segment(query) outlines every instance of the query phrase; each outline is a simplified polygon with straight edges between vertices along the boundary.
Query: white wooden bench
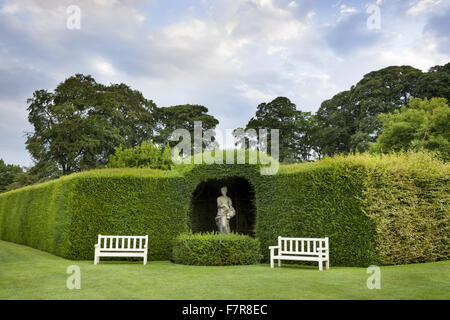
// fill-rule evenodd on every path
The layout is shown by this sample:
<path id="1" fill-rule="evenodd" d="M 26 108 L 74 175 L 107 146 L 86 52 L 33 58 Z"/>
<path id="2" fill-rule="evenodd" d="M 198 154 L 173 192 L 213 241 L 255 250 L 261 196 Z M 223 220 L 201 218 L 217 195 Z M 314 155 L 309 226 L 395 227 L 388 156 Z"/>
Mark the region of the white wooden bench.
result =
<path id="1" fill-rule="evenodd" d="M 142 257 L 144 265 L 147 263 L 148 241 L 148 235 L 144 236 L 112 236 L 98 235 L 98 242 L 95 246 L 95 251 L 94 264 L 98 264 L 100 260 L 100 257 Z"/>
<path id="2" fill-rule="evenodd" d="M 324 238 L 291 238 L 278 236 L 278 246 L 269 246 L 270 252 L 270 265 L 272 269 L 274 266 L 274 260 L 278 260 L 278 266 L 281 267 L 281 260 L 315 261 L 317 261 L 319 265 L 319 270 L 322 271 L 322 263 L 326 261 L 326 269 L 329 269 L 329 241 L 328 237 Z M 274 253 L 276 249 L 278 253 Z"/>

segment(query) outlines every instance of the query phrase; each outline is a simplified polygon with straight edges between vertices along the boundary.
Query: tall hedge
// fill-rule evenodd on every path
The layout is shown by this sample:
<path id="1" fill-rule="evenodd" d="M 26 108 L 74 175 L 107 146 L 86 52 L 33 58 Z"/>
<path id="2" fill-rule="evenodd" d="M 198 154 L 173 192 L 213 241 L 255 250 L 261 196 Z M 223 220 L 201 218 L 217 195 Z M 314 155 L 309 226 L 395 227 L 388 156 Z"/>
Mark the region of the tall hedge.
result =
<path id="1" fill-rule="evenodd" d="M 16 190 L 0 195 L 0 239 L 27 245 L 70 259 L 93 259 L 94 249 L 98 234 L 110 235 L 149 235 L 149 258 L 154 259 L 167 259 L 170 255 L 172 239 L 180 233 L 187 231 L 187 213 L 189 206 L 176 199 L 180 197 L 177 191 L 179 180 L 176 173 L 145 169 L 110 169 L 106 170 L 97 170 L 79 174 L 74 174 L 55 181 Z"/>
<path id="2" fill-rule="evenodd" d="M 47 183 L 0 194 L 0 239 L 27 245 L 71 259 L 92 259 L 94 246 L 98 234 L 118 234 L 149 235 L 149 260 L 170 259 L 173 240 L 178 235 L 189 230 L 193 194 L 199 184 L 208 180 L 238 177 L 246 179 L 254 190 L 255 220 L 255 236 L 259 239 L 264 257 L 268 258 L 268 246 L 276 244 L 278 236 L 311 237 L 330 237 L 330 257 L 332 265 L 365 266 L 372 264 L 396 264 L 443 260 L 449 258 L 449 165 L 422 154 L 377 157 L 366 155 L 333 158 L 311 163 L 281 166 L 276 175 L 260 175 L 259 165 L 181 165 L 170 171 L 146 169 L 104 169 L 75 174 Z"/>
<path id="3" fill-rule="evenodd" d="M 405 155 L 385 156 L 377 161 L 365 163 L 367 173 L 361 198 L 362 208 L 366 215 L 373 220 L 376 226 L 375 242 L 380 259 L 383 264 L 398 264 L 417 263 L 450 259 L 450 174 L 449 165 L 433 159 L 428 155 L 423 153 L 411 153 Z M 352 161 L 358 161 L 357 157 Z"/>
<path id="4" fill-rule="evenodd" d="M 105 176 L 100 175 L 88 177 L 77 177 L 74 181 L 74 191 L 70 198 L 70 206 L 73 219 L 70 228 L 71 251 L 68 257 L 75 259 L 91 259 L 93 255 L 93 249 L 98 234 L 111 235 L 149 235 L 148 253 L 150 258 L 156 260 L 167 259 L 171 250 L 172 240 L 179 233 L 187 231 L 187 206 L 183 206 L 182 202 L 178 201 L 179 195 L 175 187 L 179 182 L 176 177 L 162 176 L 157 175 L 144 177 L 139 177 L 130 175 L 120 176 Z"/>
<path id="5" fill-rule="evenodd" d="M 67 194 L 70 194 L 71 185 L 68 179 L 63 178 L 56 181 L 49 182 L 36 186 L 19 189 L 0 195 L 0 239 L 26 245 L 62 256 L 68 256 L 70 249 L 70 241 L 68 237 L 69 225 L 72 218 L 66 201 Z"/>
<path id="6" fill-rule="evenodd" d="M 344 166 L 338 163 L 314 164 L 300 166 L 296 165 L 283 168 L 279 175 L 265 178 L 264 188 L 260 188 L 257 207 L 256 235 L 260 240 L 264 249 L 271 245 L 277 245 L 277 236 L 294 237 L 330 237 L 330 259 L 332 265 L 358 266 L 379 263 L 374 241 L 375 227 L 373 221 L 362 212 L 359 198 L 363 189 L 363 170 L 359 166 L 349 167 Z M 262 250 L 267 260 L 269 254 L 268 250 Z"/>

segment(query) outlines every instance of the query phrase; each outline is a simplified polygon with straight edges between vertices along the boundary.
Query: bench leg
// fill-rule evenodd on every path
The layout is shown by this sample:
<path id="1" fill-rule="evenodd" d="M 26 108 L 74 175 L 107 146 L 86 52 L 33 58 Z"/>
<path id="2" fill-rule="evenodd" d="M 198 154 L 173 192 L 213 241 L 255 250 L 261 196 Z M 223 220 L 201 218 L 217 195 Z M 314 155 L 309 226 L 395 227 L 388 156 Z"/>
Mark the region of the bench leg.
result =
<path id="1" fill-rule="evenodd" d="M 322 260 L 319 260 L 319 271 L 322 271 L 323 269 L 322 263 L 323 265 Z"/>
<path id="2" fill-rule="evenodd" d="M 274 260 L 272 256 L 270 258 L 270 267 L 273 268 L 274 268 Z"/>
<path id="3" fill-rule="evenodd" d="M 143 264 L 146 265 L 147 263 L 147 254 L 145 254 L 143 258 Z"/>
<path id="4" fill-rule="evenodd" d="M 278 259 L 278 267 L 281 267 L 281 259 Z"/>
<path id="5" fill-rule="evenodd" d="M 326 269 L 329 269 L 329 260 L 327 260 L 326 263 Z"/>

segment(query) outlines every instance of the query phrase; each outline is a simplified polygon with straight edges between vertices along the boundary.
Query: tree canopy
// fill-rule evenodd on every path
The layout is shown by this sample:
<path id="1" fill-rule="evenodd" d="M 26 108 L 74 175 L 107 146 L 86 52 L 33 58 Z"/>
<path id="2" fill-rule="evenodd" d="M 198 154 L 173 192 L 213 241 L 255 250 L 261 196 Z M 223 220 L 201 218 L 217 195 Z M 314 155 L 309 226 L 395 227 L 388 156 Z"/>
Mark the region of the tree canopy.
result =
<path id="1" fill-rule="evenodd" d="M 194 133 L 194 121 L 202 121 L 202 130 L 215 129 L 219 122 L 216 118 L 208 114 L 208 108 L 201 105 L 193 105 L 187 104 L 185 105 L 178 105 L 174 106 L 157 108 L 156 117 L 156 129 L 155 142 L 164 146 L 168 145 L 173 148 L 177 143 L 177 141 L 170 141 L 169 138 L 174 130 L 179 129 L 185 129 L 189 131 L 192 137 Z M 204 140 L 203 143 L 204 147 L 207 147 L 210 141 Z"/>
<path id="2" fill-rule="evenodd" d="M 391 113 L 380 115 L 382 126 L 382 132 L 379 136 L 376 142 L 372 147 L 372 151 L 381 152 L 385 153 L 411 149 L 417 150 L 422 149 L 436 152 L 445 160 L 450 160 L 450 109 L 445 98 L 435 98 L 429 99 L 412 98 L 409 106 L 405 106 Z"/>
<path id="3" fill-rule="evenodd" d="M 145 140 L 152 138 L 154 125 L 154 112 L 156 105 L 150 100 L 145 99 L 140 92 L 131 89 L 124 84 L 106 86 L 98 83 L 90 76 L 77 74 L 58 85 L 54 92 L 43 90 L 35 91 L 32 98 L 28 100 L 29 122 L 34 126 L 34 132 L 28 134 L 26 145 L 33 159 L 37 162 L 47 162 L 56 164 L 63 174 L 99 167 L 105 164 L 117 146 L 122 145 L 127 148 L 139 145 Z"/>
<path id="4" fill-rule="evenodd" d="M 250 119 L 245 128 L 245 131 L 253 128 L 256 132 L 256 137 L 247 132 L 246 137 L 249 141 L 253 141 L 256 145 L 261 145 L 260 129 L 267 129 L 267 142 L 271 143 L 271 129 L 278 129 L 280 138 L 279 145 L 279 158 L 280 162 L 294 162 L 308 159 L 309 152 L 307 150 L 310 143 L 310 113 L 304 112 L 297 110 L 295 104 L 285 97 L 278 97 L 272 101 L 267 103 L 262 103 L 258 105 L 255 116 Z"/>
<path id="5" fill-rule="evenodd" d="M 354 151 L 362 152 L 368 150 L 370 142 L 374 142 L 380 132 L 381 126 L 378 115 L 384 113 L 392 112 L 409 103 L 409 98 L 416 93 L 417 82 L 422 74 L 420 70 L 407 66 L 392 66 L 368 73 L 354 86 L 350 90 L 339 93 L 322 103 L 317 113 L 317 122 L 321 130 L 317 131 L 316 144 L 318 151 L 324 155 L 332 155 L 338 153 L 346 153 Z"/>
<path id="6" fill-rule="evenodd" d="M 3 159 L 0 159 L 0 193 L 4 192 L 9 190 L 8 186 L 18 181 L 23 173 L 23 171 L 21 167 L 16 165 L 8 164 L 5 163 Z"/>

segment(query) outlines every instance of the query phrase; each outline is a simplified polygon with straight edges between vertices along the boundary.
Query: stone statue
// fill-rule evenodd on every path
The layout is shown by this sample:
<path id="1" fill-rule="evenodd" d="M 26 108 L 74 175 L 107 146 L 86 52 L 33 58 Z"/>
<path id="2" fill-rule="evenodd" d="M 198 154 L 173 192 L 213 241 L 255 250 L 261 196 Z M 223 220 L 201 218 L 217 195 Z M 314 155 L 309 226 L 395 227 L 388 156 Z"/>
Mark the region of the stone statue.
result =
<path id="1" fill-rule="evenodd" d="M 229 234 L 231 233 L 229 223 L 230 219 L 235 216 L 236 213 L 234 208 L 232 206 L 232 199 L 226 196 L 227 192 L 227 187 L 225 186 L 221 188 L 222 196 L 217 197 L 217 205 L 218 209 L 216 218 L 215 218 L 218 229 L 220 233 Z"/>

